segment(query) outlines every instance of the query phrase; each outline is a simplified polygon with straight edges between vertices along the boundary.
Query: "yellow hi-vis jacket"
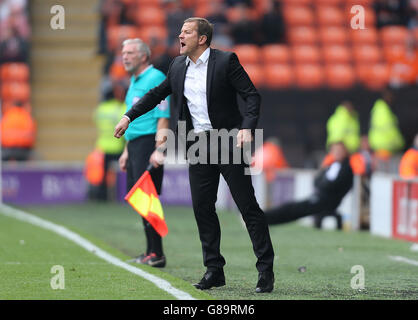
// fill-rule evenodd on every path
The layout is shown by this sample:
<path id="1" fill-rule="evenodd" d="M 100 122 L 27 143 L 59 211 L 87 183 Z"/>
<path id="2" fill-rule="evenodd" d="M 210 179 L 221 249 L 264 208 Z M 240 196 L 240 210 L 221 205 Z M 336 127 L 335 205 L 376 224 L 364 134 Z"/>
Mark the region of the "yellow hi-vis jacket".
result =
<path id="1" fill-rule="evenodd" d="M 378 99 L 375 103 L 371 111 L 371 116 L 369 134 L 369 142 L 372 149 L 376 151 L 384 151 L 392 154 L 399 151 L 403 148 L 405 143 L 401 133 L 398 127 L 398 121 L 396 115 L 391 110 L 388 104 L 382 99 Z"/>
<path id="2" fill-rule="evenodd" d="M 97 131 L 97 135 L 96 148 L 103 152 L 107 154 L 118 154 L 122 152 L 124 147 L 125 142 L 124 139 L 116 139 L 113 135 L 115 127 L 122 117 L 126 110 L 125 104 L 115 99 L 111 99 L 100 103 L 98 107 L 95 112 L 94 117 L 96 123 Z"/>
<path id="3" fill-rule="evenodd" d="M 327 147 L 331 144 L 339 141 L 343 142 L 350 153 L 356 152 L 360 145 L 360 124 L 356 113 L 351 113 L 347 108 L 340 104 L 336 109 L 332 116 L 329 119 L 327 123 L 327 141 L 326 143 Z"/>

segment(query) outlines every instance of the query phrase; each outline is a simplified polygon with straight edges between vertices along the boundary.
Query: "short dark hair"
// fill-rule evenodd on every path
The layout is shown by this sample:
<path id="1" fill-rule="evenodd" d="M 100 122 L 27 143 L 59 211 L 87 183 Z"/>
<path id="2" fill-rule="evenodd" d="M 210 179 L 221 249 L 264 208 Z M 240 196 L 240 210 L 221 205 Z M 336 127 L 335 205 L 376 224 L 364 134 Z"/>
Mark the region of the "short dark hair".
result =
<path id="1" fill-rule="evenodd" d="M 207 38 L 206 43 L 209 47 L 210 45 L 212 40 L 213 30 L 213 24 L 208 21 L 207 19 L 199 17 L 192 17 L 185 20 L 184 23 L 195 22 L 197 23 L 197 27 L 198 35 L 199 36 L 205 35 Z"/>

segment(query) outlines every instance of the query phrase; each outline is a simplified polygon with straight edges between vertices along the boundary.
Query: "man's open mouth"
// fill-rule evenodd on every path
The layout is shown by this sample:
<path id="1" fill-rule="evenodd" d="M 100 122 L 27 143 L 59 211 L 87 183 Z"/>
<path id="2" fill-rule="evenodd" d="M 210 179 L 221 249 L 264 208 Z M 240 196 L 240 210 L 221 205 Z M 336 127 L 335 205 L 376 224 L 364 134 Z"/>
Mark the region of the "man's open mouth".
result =
<path id="1" fill-rule="evenodd" d="M 183 42 L 180 42 L 181 47 L 185 47 L 187 45 Z"/>

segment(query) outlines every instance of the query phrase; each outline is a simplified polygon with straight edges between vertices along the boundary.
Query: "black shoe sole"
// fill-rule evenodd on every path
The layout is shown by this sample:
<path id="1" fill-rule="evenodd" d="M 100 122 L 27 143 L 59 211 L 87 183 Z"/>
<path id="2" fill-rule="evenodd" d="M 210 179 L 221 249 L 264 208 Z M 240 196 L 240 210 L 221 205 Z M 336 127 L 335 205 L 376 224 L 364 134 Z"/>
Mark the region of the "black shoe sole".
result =
<path id="1" fill-rule="evenodd" d="M 221 282 L 220 282 L 213 285 L 209 287 L 202 287 L 199 283 L 195 284 L 192 285 L 197 289 L 202 290 L 208 290 L 214 287 L 221 287 L 226 285 L 225 281 Z"/>
<path id="2" fill-rule="evenodd" d="M 269 293 L 273 291 L 273 287 L 263 288 L 261 288 L 257 287 L 256 289 L 256 293 Z"/>

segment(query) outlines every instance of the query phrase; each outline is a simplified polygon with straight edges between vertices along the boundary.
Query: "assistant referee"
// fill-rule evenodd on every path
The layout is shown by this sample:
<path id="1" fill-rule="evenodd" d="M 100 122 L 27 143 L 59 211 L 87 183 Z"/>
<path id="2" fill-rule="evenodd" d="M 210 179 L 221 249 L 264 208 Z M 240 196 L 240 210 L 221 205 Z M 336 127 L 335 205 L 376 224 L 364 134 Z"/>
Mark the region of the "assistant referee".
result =
<path id="1" fill-rule="evenodd" d="M 130 125 L 125 135 L 127 142 L 124 151 L 119 159 L 120 170 L 127 171 L 127 190 L 129 191 L 144 172 L 150 163 L 156 164 L 163 156 L 157 148 L 162 142 L 155 139 L 157 131 L 161 129 L 168 129 L 170 113 L 169 104 L 169 97 L 150 111 L 134 120 Z M 150 57 L 151 53 L 148 45 L 139 39 L 128 39 L 123 42 L 122 54 L 123 64 L 125 69 L 131 76 L 130 86 L 126 95 L 125 102 L 127 107 L 127 111 L 150 90 L 164 81 L 165 75 L 150 64 Z M 155 267 L 164 267 L 166 264 L 166 259 L 163 251 L 162 238 L 144 218 L 143 222 L 146 238 L 146 251 L 131 261 L 138 263 L 145 264 Z M 158 194 L 160 195 L 163 177 L 163 166 L 161 165 L 152 170 L 150 173 Z"/>

